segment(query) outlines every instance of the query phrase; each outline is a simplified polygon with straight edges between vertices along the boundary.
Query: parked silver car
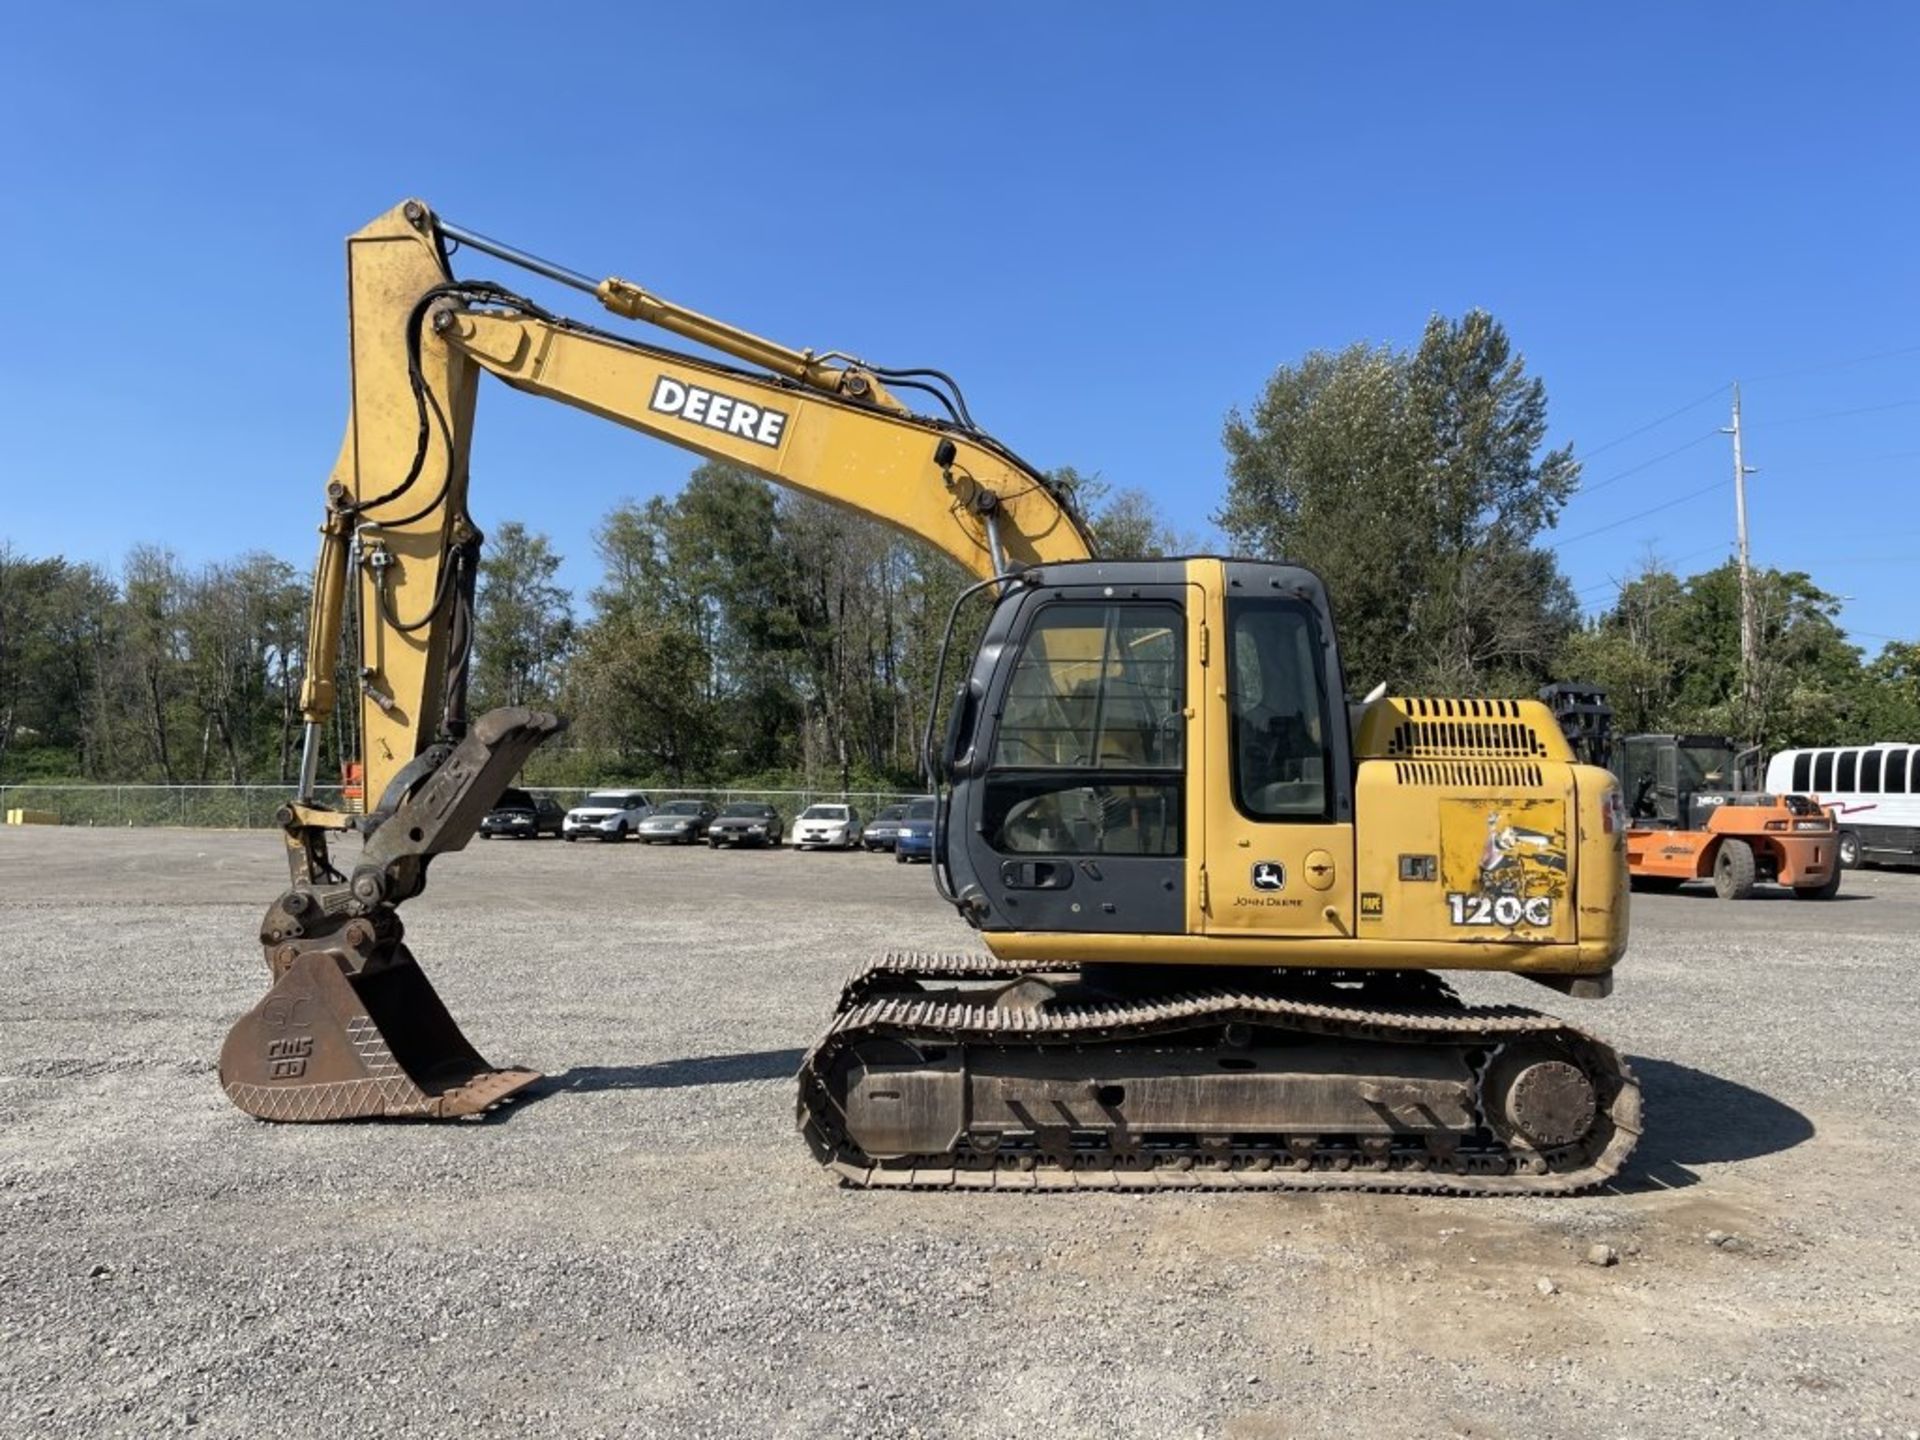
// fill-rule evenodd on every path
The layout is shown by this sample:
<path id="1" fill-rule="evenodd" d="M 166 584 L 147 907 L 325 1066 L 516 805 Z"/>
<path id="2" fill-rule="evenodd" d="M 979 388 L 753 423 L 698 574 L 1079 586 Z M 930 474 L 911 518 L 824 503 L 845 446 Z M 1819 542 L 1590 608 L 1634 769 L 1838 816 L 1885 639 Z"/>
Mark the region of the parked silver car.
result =
<path id="1" fill-rule="evenodd" d="M 643 843 L 693 844 L 705 839 L 709 825 L 716 813 L 715 807 L 708 803 L 696 800 L 678 800 L 668 802 L 656 808 L 653 813 L 640 823 L 637 833 Z"/>

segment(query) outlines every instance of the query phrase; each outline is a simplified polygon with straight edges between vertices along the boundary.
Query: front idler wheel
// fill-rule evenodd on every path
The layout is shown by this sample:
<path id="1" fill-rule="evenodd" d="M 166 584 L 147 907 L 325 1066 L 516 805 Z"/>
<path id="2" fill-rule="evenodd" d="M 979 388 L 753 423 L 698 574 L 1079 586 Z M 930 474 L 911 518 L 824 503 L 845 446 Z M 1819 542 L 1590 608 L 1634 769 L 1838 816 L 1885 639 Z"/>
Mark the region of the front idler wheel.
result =
<path id="1" fill-rule="evenodd" d="M 1483 1107 L 1486 1120 L 1500 1138 L 1519 1151 L 1543 1154 L 1581 1145 L 1593 1131 L 1602 1107 L 1596 1083 L 1574 1055 L 1550 1046 L 1522 1045 L 1503 1048 L 1490 1066 L 1483 1083 Z"/>

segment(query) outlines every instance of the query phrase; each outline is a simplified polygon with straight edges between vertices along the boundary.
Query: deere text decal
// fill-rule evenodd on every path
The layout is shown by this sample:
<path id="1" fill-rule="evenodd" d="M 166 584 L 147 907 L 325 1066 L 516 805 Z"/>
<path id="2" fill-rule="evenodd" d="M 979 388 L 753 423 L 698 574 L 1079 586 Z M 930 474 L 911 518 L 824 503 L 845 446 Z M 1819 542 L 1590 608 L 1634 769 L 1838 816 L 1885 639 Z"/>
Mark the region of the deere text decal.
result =
<path id="1" fill-rule="evenodd" d="M 651 409 L 772 448 L 778 447 L 789 419 L 788 414 L 663 375 L 658 378 L 649 403 Z"/>

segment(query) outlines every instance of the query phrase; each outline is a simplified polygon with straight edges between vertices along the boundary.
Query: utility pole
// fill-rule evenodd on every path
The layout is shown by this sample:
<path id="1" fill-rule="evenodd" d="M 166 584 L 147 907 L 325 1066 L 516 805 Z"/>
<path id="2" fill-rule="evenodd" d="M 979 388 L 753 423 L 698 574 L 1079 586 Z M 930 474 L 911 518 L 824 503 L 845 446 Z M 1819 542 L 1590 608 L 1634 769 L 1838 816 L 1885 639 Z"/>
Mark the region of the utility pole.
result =
<path id="1" fill-rule="evenodd" d="M 1757 724 L 1758 698 L 1756 610 L 1754 600 L 1750 562 L 1745 480 L 1755 469 L 1744 464 L 1742 442 L 1740 389 L 1737 381 L 1732 384 L 1732 406 L 1731 425 L 1721 429 L 1732 437 L 1736 509 L 1738 579 L 1740 591 L 1741 687 L 1750 728 Z"/>

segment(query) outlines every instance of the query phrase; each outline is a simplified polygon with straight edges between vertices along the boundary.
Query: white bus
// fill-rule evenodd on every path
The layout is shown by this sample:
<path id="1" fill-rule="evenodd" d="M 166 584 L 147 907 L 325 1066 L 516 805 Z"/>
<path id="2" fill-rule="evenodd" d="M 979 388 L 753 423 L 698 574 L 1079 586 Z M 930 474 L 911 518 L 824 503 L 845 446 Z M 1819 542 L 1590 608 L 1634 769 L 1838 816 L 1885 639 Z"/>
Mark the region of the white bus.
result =
<path id="1" fill-rule="evenodd" d="M 1786 750 L 1771 757 L 1766 770 L 1765 789 L 1772 792 L 1813 795 L 1833 813 L 1839 833 L 1838 845 L 1842 866 L 1850 867 L 1869 861 L 1920 863 L 1920 744 L 1883 742 L 1868 746 Z"/>

